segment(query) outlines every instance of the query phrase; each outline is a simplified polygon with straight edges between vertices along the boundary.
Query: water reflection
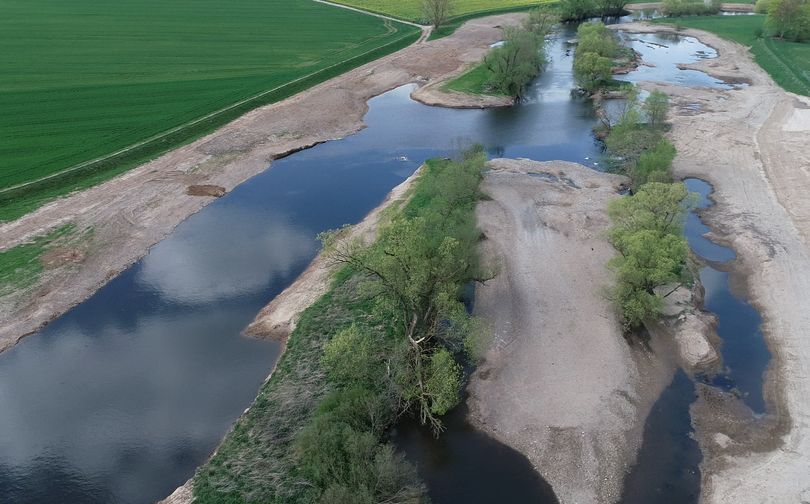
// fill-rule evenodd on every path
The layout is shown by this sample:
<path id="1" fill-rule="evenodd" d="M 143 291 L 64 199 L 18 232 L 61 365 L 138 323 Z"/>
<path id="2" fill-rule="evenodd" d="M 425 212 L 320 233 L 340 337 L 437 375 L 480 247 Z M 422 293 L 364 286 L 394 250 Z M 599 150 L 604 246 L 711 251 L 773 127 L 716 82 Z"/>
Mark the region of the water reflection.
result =
<path id="1" fill-rule="evenodd" d="M 650 81 L 663 82 L 690 87 L 705 87 L 725 89 L 731 89 L 732 86 L 703 72 L 689 69 L 681 69 L 678 65 L 698 62 L 705 59 L 715 58 L 718 54 L 714 49 L 700 42 L 693 37 L 686 37 L 676 34 L 656 33 L 633 34 L 620 32 L 625 43 L 641 55 L 642 63 L 637 70 L 629 74 L 617 77 L 617 79 L 631 82 Z"/>

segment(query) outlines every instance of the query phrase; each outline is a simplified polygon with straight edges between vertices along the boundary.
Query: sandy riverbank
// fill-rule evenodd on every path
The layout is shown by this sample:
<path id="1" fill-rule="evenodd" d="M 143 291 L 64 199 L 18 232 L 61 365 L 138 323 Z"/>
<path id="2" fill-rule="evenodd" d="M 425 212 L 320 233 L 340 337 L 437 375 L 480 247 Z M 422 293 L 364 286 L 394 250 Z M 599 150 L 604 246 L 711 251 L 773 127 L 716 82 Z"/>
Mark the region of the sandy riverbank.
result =
<path id="1" fill-rule="evenodd" d="M 527 160 L 494 160 L 481 188 L 492 200 L 482 201 L 477 208 L 478 223 L 487 238 L 483 246 L 484 254 L 502 263 L 499 276 L 476 289 L 475 312 L 490 324 L 496 338 L 492 349 L 471 378 L 469 403 L 472 420 L 487 432 L 525 454 L 552 487 L 562 503 L 613 503 L 619 498 L 625 472 L 633 462 L 642 438 L 644 422 L 653 403 L 671 378 L 675 367 L 672 348 L 650 350 L 626 342 L 612 307 L 602 294 L 612 277 L 604 265 L 616 253 L 602 235 L 610 223 L 605 212 L 608 201 L 619 196 L 618 189 L 625 177 L 600 173 L 578 164 L 557 161 L 541 163 Z M 653 344 L 666 343 L 665 338 L 656 338 Z"/>
<path id="2" fill-rule="evenodd" d="M 806 294 L 810 289 L 810 200 L 805 196 L 810 184 L 810 99 L 785 92 L 753 61 L 746 48 L 702 31 L 684 30 L 678 33 L 696 37 L 718 50 L 719 57 L 688 66 L 718 77 L 751 84 L 731 91 L 688 88 L 650 84 L 645 87 L 662 89 L 673 97 L 672 136 L 678 152 L 673 171 L 678 177 L 696 176 L 714 184 L 716 204 L 705 213 L 706 222 L 713 228 L 713 238 L 737 251 L 738 257 L 731 265 L 733 286 L 747 296 L 764 317 L 763 331 L 774 357 L 766 376 L 765 393 L 770 415 L 755 422 L 745 422 L 748 413 L 738 404 L 705 392 L 693 409 L 694 422 L 704 455 L 701 503 L 810 502 L 810 401 L 810 303 Z M 633 24 L 619 27 L 636 32 L 673 31 L 667 27 Z"/>
<path id="3" fill-rule="evenodd" d="M 17 291 L 0 299 L 0 352 L 88 297 L 107 282 L 147 253 L 150 247 L 165 237 L 182 221 L 212 201 L 212 196 L 198 196 L 189 186 L 218 186 L 227 191 L 268 168 L 273 159 L 318 143 L 346 136 L 362 128 L 368 99 L 406 83 L 429 84 L 480 60 L 491 44 L 501 38 L 501 27 L 519 22 L 524 14 L 506 14 L 469 21 L 451 36 L 433 41 L 425 40 L 391 55 L 365 65 L 281 102 L 254 110 L 211 134 L 101 185 L 55 201 L 15 221 L 0 225 L 0 244 L 6 249 L 25 242 L 58 226 L 73 223 L 78 231 L 90 230 L 70 253 L 71 260 L 54 263 L 33 286 Z"/>

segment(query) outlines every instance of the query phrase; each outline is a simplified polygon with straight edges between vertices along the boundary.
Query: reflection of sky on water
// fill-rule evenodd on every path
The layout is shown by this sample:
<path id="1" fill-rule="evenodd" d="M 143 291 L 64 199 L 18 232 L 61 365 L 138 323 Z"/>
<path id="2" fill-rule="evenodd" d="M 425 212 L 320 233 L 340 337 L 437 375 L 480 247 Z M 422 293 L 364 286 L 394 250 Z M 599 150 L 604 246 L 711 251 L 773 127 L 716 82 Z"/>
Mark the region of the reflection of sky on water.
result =
<path id="1" fill-rule="evenodd" d="M 266 217 L 233 207 L 225 207 L 221 212 L 203 214 L 194 228 L 185 228 L 176 234 L 173 239 L 155 248 L 144 260 L 137 279 L 138 284 L 156 290 L 164 297 L 180 303 L 208 303 L 224 298 L 233 298 L 256 293 L 279 277 L 287 276 L 300 259 L 313 253 L 316 246 L 311 235 L 293 226 L 276 216 Z M 194 238 L 195 227 L 205 227 L 221 246 L 200 249 Z"/>
<path id="2" fill-rule="evenodd" d="M 730 89 L 731 86 L 702 72 L 694 70 L 681 70 L 677 65 L 697 62 L 704 59 L 714 58 L 718 55 L 715 50 L 694 38 L 671 34 L 637 34 L 621 33 L 625 40 L 634 50 L 641 54 L 642 63 L 637 70 L 629 74 L 617 76 L 617 79 L 632 82 L 649 81 L 664 82 L 691 87 L 708 87 Z"/>

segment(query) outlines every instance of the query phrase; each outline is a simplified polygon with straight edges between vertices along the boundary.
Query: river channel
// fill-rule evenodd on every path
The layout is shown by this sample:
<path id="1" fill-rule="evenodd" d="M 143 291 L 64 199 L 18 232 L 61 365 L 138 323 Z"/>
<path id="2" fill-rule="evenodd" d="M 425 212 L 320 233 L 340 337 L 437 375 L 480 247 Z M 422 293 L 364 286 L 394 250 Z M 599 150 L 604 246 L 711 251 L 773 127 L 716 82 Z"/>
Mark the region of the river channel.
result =
<path id="1" fill-rule="evenodd" d="M 245 338 L 239 334 L 264 305 L 296 279 L 317 252 L 316 233 L 360 220 L 425 160 L 473 142 L 484 144 L 491 157 L 523 157 L 539 160 L 569 160 L 599 169 L 601 147 L 591 133 L 596 120 L 591 103 L 572 97 L 572 51 L 565 41 L 575 36 L 568 27 L 548 44 L 549 68 L 532 84 L 525 100 L 513 108 L 490 110 L 451 110 L 424 106 L 408 99 L 413 86 L 400 87 L 370 101 L 365 130 L 344 139 L 325 143 L 273 162 L 272 168 L 248 181 L 186 220 L 142 259 L 81 304 L 0 356 L 0 500 L 17 503 L 102 503 L 147 504 L 164 497 L 192 475 L 255 396 L 279 354 L 279 344 Z M 512 496 L 520 502 L 557 502 L 552 492 L 523 456 L 468 427 L 460 411 L 440 453 L 415 438 L 406 452 L 426 471 L 442 471 L 448 478 L 426 478 L 435 504 L 488 502 L 480 492 L 452 493 L 466 475 L 452 464 L 501 463 L 504 470 L 478 475 L 493 496 Z M 709 48 L 690 38 L 688 54 L 697 59 Z M 649 61 L 656 63 L 655 45 L 650 45 Z M 755 405 L 758 396 L 746 389 L 749 400 Z M 736 387 L 745 387 L 743 378 L 735 378 Z M 682 41 L 666 40 L 661 44 L 680 45 Z"/>

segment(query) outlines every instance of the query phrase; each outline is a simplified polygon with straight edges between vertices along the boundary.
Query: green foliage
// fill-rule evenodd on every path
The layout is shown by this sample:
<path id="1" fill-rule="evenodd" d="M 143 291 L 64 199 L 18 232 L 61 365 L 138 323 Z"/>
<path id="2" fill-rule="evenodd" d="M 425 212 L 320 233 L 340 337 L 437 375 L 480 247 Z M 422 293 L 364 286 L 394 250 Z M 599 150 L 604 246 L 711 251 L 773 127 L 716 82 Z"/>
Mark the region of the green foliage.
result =
<path id="1" fill-rule="evenodd" d="M 490 84 L 492 77 L 490 70 L 483 64 L 478 64 L 446 84 L 442 89 L 472 94 L 506 95 L 492 88 Z"/>
<path id="2" fill-rule="evenodd" d="M 612 81 L 613 58 L 618 54 L 619 46 L 613 32 L 607 29 L 603 23 L 581 23 L 576 34 L 578 41 L 573 68 L 576 81 L 580 88 L 592 93 L 601 87 L 609 86 Z"/>
<path id="3" fill-rule="evenodd" d="M 699 15 L 711 15 L 719 13 L 721 8 L 721 0 L 713 0 L 708 4 L 701 0 L 664 0 L 661 5 L 661 9 L 664 14 L 669 17 L 694 16 Z"/>
<path id="4" fill-rule="evenodd" d="M 591 52 L 587 52 L 577 57 L 574 63 L 574 74 L 578 85 L 583 89 L 587 91 L 592 92 L 611 80 L 612 76 L 612 63 L 610 59 Z"/>
<path id="5" fill-rule="evenodd" d="M 658 314 L 663 303 L 661 296 L 654 291 L 657 287 L 682 280 L 688 248 L 683 233 L 683 223 L 688 193 L 684 185 L 651 182 L 644 185 L 632 196 L 611 201 L 608 210 L 613 224 L 608 233 L 609 240 L 619 253 L 608 265 L 616 272 L 616 284 L 611 293 L 626 331 L 631 330 Z"/>
<path id="6" fill-rule="evenodd" d="M 326 253 L 343 265 L 329 291 L 302 315 L 271 378 L 263 386 L 254 404 L 237 422 L 208 464 L 199 469 L 193 481 L 196 504 L 242 503 L 389 503 L 414 504 L 427 501 L 415 469 L 382 440 L 386 430 L 401 413 L 412 410 L 438 430 L 442 426 L 438 418 L 459 402 L 463 381 L 456 351 L 467 346 L 467 336 L 474 334 L 478 345 L 483 346 L 482 326 L 468 316 L 458 298 L 462 287 L 482 271 L 475 254 L 479 233 L 475 227 L 474 211 L 486 156 L 480 147 L 464 153 L 458 161 L 432 160 L 412 187 L 409 201 L 380 229 L 377 240 L 368 247 L 357 241 L 341 240 L 338 232 L 324 235 Z"/>
<path id="7" fill-rule="evenodd" d="M 461 367 L 447 349 L 439 348 L 430 357 L 429 369 L 426 375 L 425 393 L 430 399 L 430 409 L 433 414 L 441 416 L 445 414 L 460 402 L 460 391 L 462 387 L 462 372 Z"/>
<path id="8" fill-rule="evenodd" d="M 810 2 L 807 0 L 771 0 L 767 7 L 767 15 L 765 23 L 765 27 L 777 37 L 797 42 L 802 42 L 810 39 Z"/>
<path id="9" fill-rule="evenodd" d="M 0 220 L 13 219 L 59 195 L 103 181 L 169 149 L 203 135 L 255 107 L 281 99 L 412 42 L 418 35 L 419 29 L 312 2 L 243 0 L 234 5 L 211 0 L 134 0 L 116 4 L 95 1 L 11 0 L 3 4 L 1 53 L 17 55 L 0 63 L 4 83 L 0 92 L 0 138 L 0 188 L 28 183 L 145 141 L 137 147 L 20 191 L 0 195 Z"/>
<path id="10" fill-rule="evenodd" d="M 669 171 L 676 154 L 676 151 L 673 145 L 665 138 L 661 138 L 658 143 L 653 148 L 646 151 L 640 155 L 635 165 L 630 167 L 630 176 L 633 183 L 633 187 L 637 188 L 649 182 L 668 182 L 672 180 Z"/>
<path id="11" fill-rule="evenodd" d="M 580 21 L 590 17 L 594 17 L 598 9 L 596 0 L 559 0 L 559 10 L 561 19 L 566 22 L 575 21 Z"/>
<path id="12" fill-rule="evenodd" d="M 669 108 L 669 97 L 664 93 L 658 90 L 653 90 L 645 100 L 643 107 L 643 109 L 646 113 L 648 121 L 648 125 L 653 128 L 660 129 L 665 125 L 667 115 Z"/>
<path id="13" fill-rule="evenodd" d="M 755 4 L 754 12 L 758 14 L 767 14 L 771 1 L 772 0 L 757 0 Z"/>
<path id="14" fill-rule="evenodd" d="M 495 91 L 509 96 L 520 97 L 525 87 L 532 79 L 538 75 L 544 62 L 544 57 L 542 52 L 543 44 L 543 36 L 527 29 L 515 27 L 504 28 L 504 44 L 499 47 L 493 49 L 485 56 L 483 64 L 490 73 L 489 85 Z"/>
<path id="15" fill-rule="evenodd" d="M 577 42 L 576 54 L 582 54 L 590 52 L 604 57 L 613 58 L 618 53 L 619 45 L 613 32 L 606 27 L 602 22 L 595 23 L 583 23 L 578 27 L 577 34 Z"/>

